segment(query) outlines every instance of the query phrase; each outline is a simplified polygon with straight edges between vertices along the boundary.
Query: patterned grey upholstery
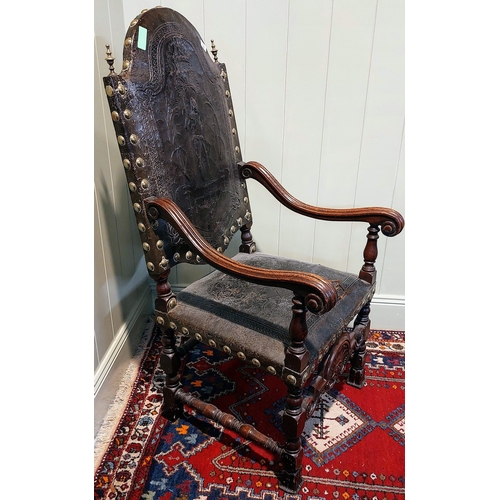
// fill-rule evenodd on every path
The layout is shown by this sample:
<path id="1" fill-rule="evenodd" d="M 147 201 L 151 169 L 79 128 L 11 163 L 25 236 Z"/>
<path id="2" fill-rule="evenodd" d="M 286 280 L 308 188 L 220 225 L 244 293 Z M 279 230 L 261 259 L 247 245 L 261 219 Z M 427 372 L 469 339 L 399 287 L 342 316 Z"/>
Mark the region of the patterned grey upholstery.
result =
<path id="1" fill-rule="evenodd" d="M 231 277 L 217 270 L 190 285 L 177 295 L 177 303 L 168 316 L 175 323 L 178 331 L 183 329 L 207 344 L 229 352 L 248 362 L 264 368 L 272 366 L 280 376 L 283 371 L 286 348 L 290 345 L 289 328 L 293 293 L 288 290 L 254 284 Z M 311 264 L 256 252 L 252 254 L 238 254 L 234 259 L 246 264 L 263 268 L 282 270 L 293 270 L 317 274 L 333 282 L 337 290 L 339 300 L 331 311 L 323 315 L 308 314 L 307 324 L 309 332 L 305 343 L 310 355 L 310 372 L 335 341 L 341 331 L 354 317 L 359 310 L 371 297 L 375 287 L 353 275 L 316 264 Z"/>

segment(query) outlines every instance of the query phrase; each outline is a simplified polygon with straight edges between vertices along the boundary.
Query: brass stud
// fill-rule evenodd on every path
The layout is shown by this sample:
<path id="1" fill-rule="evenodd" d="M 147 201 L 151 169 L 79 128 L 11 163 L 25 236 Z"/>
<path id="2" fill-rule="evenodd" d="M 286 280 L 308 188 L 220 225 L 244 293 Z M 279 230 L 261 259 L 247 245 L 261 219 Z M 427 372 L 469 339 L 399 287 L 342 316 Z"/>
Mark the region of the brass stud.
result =
<path id="1" fill-rule="evenodd" d="M 195 334 L 195 339 L 199 342 L 203 341 L 202 340 L 202 336 L 198 333 Z"/>
<path id="2" fill-rule="evenodd" d="M 229 116 L 232 117 L 233 117 L 233 111 L 231 110 L 229 110 Z"/>
<path id="3" fill-rule="evenodd" d="M 168 309 L 170 310 L 174 308 L 177 304 L 177 301 L 175 297 L 168 302 Z"/>
<path id="4" fill-rule="evenodd" d="M 177 330 L 177 327 L 175 323 L 171 322 L 170 321 L 169 326 L 170 328 L 175 331 Z"/>
<path id="5" fill-rule="evenodd" d="M 128 186 L 129 186 L 129 190 L 132 192 L 136 192 L 137 188 L 137 186 L 132 182 L 130 182 Z"/>
<path id="6" fill-rule="evenodd" d="M 167 260 L 164 256 L 160 262 L 160 266 L 164 269 L 166 269 L 167 268 L 169 263 L 168 258 Z"/>
<path id="7" fill-rule="evenodd" d="M 232 234 L 236 233 L 237 229 L 235 226 L 231 226 L 230 230 Z"/>
<path id="8" fill-rule="evenodd" d="M 125 70 L 127 70 L 128 69 L 130 65 L 130 61 L 126 60 L 124 60 L 122 65 L 122 69 Z"/>
<path id="9" fill-rule="evenodd" d="M 245 204 L 248 204 L 249 200 L 249 198 L 248 197 L 244 197 L 244 200 L 243 200 Z"/>
<path id="10" fill-rule="evenodd" d="M 236 153 L 240 153 L 240 149 L 237 145 L 235 148 Z"/>
<path id="11" fill-rule="evenodd" d="M 181 332 L 185 335 L 189 335 L 189 331 L 186 327 L 182 327 L 181 330 Z"/>
<path id="12" fill-rule="evenodd" d="M 196 261 L 197 263 L 201 263 L 202 262 L 202 258 L 198 255 L 196 257 Z"/>
<path id="13" fill-rule="evenodd" d="M 250 212 L 248 210 L 245 215 L 245 219 L 248 221 L 250 221 L 252 217 Z"/>
<path id="14" fill-rule="evenodd" d="M 244 181 L 243 183 L 242 181 L 241 186 L 243 189 L 246 189 L 246 185 Z"/>
<path id="15" fill-rule="evenodd" d="M 143 179 L 141 182 L 141 187 L 146 190 L 147 189 L 149 188 L 149 181 L 147 179 Z"/>
<path id="16" fill-rule="evenodd" d="M 130 161 L 128 159 L 124 159 L 123 162 L 124 168 L 127 170 L 129 170 L 131 166 L 131 165 Z"/>
<path id="17" fill-rule="evenodd" d="M 291 374 L 287 376 L 286 379 L 287 382 L 293 385 L 295 385 L 297 381 L 295 377 Z"/>
<path id="18" fill-rule="evenodd" d="M 159 225 L 158 221 L 156 220 L 151 223 L 151 227 L 156 231 L 158 229 Z"/>
<path id="19" fill-rule="evenodd" d="M 120 95 L 123 96 L 125 95 L 126 91 L 125 87 L 120 83 L 117 88 Z"/>
<path id="20" fill-rule="evenodd" d="M 155 267 L 153 263 L 151 262 L 147 262 L 147 267 L 150 271 L 154 271 L 155 269 Z"/>
<path id="21" fill-rule="evenodd" d="M 156 243 L 156 247 L 161 250 L 162 249 L 164 245 L 163 240 L 158 240 Z"/>
<path id="22" fill-rule="evenodd" d="M 131 27 L 135 26 L 137 24 L 138 20 L 136 17 L 135 19 L 131 21 L 130 26 Z"/>
<path id="23" fill-rule="evenodd" d="M 173 260 L 176 262 L 179 262 L 180 258 L 180 254 L 179 253 L 175 253 L 173 256 Z"/>
<path id="24" fill-rule="evenodd" d="M 222 247 L 218 247 L 217 250 L 217 252 L 222 253 L 223 253 L 223 248 Z"/>
<path id="25" fill-rule="evenodd" d="M 227 245 L 229 244 L 230 240 L 227 236 L 224 236 L 224 245 L 228 246 Z"/>
<path id="26" fill-rule="evenodd" d="M 257 367 L 260 367 L 261 365 L 260 361 L 258 359 L 254 358 L 252 360 L 252 364 Z"/>
<path id="27" fill-rule="evenodd" d="M 240 225 L 240 228 L 243 224 L 242 218 L 241 217 L 236 220 L 236 221 L 239 227 Z"/>
<path id="28" fill-rule="evenodd" d="M 141 205 L 139 203 L 135 203 L 134 202 L 133 207 L 135 211 L 135 212 L 140 213 L 142 210 Z"/>
<path id="29" fill-rule="evenodd" d="M 230 96 L 231 95 L 229 90 L 226 90 L 225 94 L 228 99 Z"/>
<path id="30" fill-rule="evenodd" d="M 125 117 L 125 118 L 130 119 L 132 115 L 131 111 L 128 109 L 126 109 L 123 113 Z"/>
<path id="31" fill-rule="evenodd" d="M 107 85 L 105 89 L 106 90 L 106 94 L 111 97 L 114 93 L 114 91 L 112 87 L 108 85 Z"/>
<path id="32" fill-rule="evenodd" d="M 225 345 L 224 347 L 223 345 L 223 351 L 227 354 L 231 354 L 231 348 L 229 346 Z"/>
<path id="33" fill-rule="evenodd" d="M 119 116 L 118 112 L 114 111 L 111 114 L 112 120 L 116 122 L 119 121 Z"/>
<path id="34" fill-rule="evenodd" d="M 133 133 L 130 137 L 130 142 L 135 145 L 136 143 L 137 145 L 138 140 L 137 136 L 134 134 Z"/>
<path id="35" fill-rule="evenodd" d="M 208 342 L 208 345 L 212 347 L 216 347 L 216 342 L 214 340 L 210 339 Z"/>
<path id="36" fill-rule="evenodd" d="M 145 241 L 142 245 L 144 251 L 148 252 L 150 249 L 150 245 L 146 242 Z"/>
<path id="37" fill-rule="evenodd" d="M 124 146 L 126 143 L 125 139 L 122 135 L 118 135 L 120 136 L 117 136 L 117 140 L 119 145 L 122 146 Z"/>
<path id="38" fill-rule="evenodd" d="M 191 260 L 193 256 L 192 252 L 191 251 L 187 251 L 186 254 L 186 260 Z"/>
<path id="39" fill-rule="evenodd" d="M 241 360 L 245 360 L 246 358 L 245 354 L 244 353 L 240 351 L 240 352 L 237 353 L 237 357 Z"/>
<path id="40" fill-rule="evenodd" d="M 164 320 L 161 316 L 157 316 L 156 319 L 156 320 L 159 325 L 163 325 L 164 324 Z"/>
<path id="41" fill-rule="evenodd" d="M 139 231 L 141 232 L 145 232 L 146 230 L 146 228 L 144 224 L 143 223 L 139 223 L 138 226 Z"/>
<path id="42" fill-rule="evenodd" d="M 136 165 L 141 168 L 144 166 L 144 160 L 140 157 L 139 156 L 136 160 Z"/>
<path id="43" fill-rule="evenodd" d="M 235 135 L 236 135 L 236 130 L 234 127 L 232 130 L 232 134 Z"/>
<path id="44" fill-rule="evenodd" d="M 269 366 L 268 365 L 267 370 L 270 374 L 274 375 L 276 374 L 276 370 L 273 366 Z"/>
<path id="45" fill-rule="evenodd" d="M 131 37 L 127 37 L 129 38 L 126 38 L 125 43 L 124 42 L 125 47 L 129 47 L 130 46 L 132 42 L 132 38 Z"/>

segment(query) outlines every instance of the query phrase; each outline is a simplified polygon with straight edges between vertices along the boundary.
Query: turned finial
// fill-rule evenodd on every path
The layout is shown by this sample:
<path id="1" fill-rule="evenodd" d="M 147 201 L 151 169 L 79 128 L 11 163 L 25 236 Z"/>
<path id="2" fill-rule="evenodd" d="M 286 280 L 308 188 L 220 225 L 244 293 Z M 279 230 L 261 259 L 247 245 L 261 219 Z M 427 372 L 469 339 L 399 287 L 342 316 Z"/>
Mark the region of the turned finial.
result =
<path id="1" fill-rule="evenodd" d="M 217 55 L 218 51 L 216 47 L 213 38 L 211 41 L 211 51 L 213 55 L 214 59 L 214 60 L 217 64 L 218 60 Z"/>
<path id="2" fill-rule="evenodd" d="M 115 74 L 113 65 L 114 63 L 114 57 L 112 57 L 112 53 L 110 49 L 110 45 L 106 44 L 106 55 L 107 57 L 105 58 L 110 68 L 110 75 Z"/>

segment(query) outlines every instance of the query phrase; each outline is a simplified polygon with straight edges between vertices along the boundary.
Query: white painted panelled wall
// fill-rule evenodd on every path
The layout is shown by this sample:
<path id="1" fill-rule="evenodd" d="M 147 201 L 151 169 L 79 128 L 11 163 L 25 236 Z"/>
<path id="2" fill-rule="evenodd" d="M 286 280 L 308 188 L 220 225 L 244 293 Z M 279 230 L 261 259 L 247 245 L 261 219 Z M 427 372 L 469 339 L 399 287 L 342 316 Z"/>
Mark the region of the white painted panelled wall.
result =
<path id="1" fill-rule="evenodd" d="M 196 27 L 208 47 L 212 38 L 216 42 L 219 61 L 226 63 L 244 160 L 256 160 L 265 165 L 290 193 L 306 203 L 328 207 L 388 206 L 404 213 L 404 0 L 183 0 L 171 1 L 145 0 L 95 0 L 95 365 L 96 422 L 100 421 L 116 389 L 119 378 L 138 341 L 147 317 L 152 311 L 151 282 L 148 278 L 107 103 L 103 92 L 102 77 L 108 73 L 105 44 L 110 44 L 115 58 L 115 68 L 121 68 L 124 35 L 130 21 L 144 9 L 161 5 L 179 11 Z M 361 266 L 367 226 L 363 223 L 331 223 L 303 218 L 278 205 L 277 201 L 255 182 L 248 181 L 254 224 L 252 231 L 258 250 L 322 264 L 357 273 Z M 394 238 L 379 237 L 378 287 L 372 306 L 372 327 L 380 329 L 404 329 L 404 232 Z M 177 290 L 211 270 L 207 267 L 186 266 L 173 268 L 171 282 Z"/>

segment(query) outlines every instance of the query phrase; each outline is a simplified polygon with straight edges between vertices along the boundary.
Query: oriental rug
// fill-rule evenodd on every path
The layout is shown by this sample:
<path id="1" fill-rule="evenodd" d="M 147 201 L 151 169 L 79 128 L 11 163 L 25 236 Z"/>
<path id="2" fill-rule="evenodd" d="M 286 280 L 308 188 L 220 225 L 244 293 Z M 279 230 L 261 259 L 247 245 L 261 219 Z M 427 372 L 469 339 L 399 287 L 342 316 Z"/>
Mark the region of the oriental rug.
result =
<path id="1" fill-rule="evenodd" d="M 272 500 L 276 499 L 297 500 L 402 500 L 405 492 L 404 465 L 405 424 L 404 403 L 404 331 L 373 331 L 367 343 L 366 386 L 360 390 L 347 385 L 342 379 L 322 401 L 303 433 L 304 457 L 304 481 L 298 493 L 288 494 L 279 489 L 275 471 L 278 465 L 270 454 L 232 432 L 224 429 L 190 410 L 176 422 L 169 422 L 160 415 L 163 374 L 159 366 L 161 343 L 159 336 L 153 332 L 145 344 L 131 392 L 119 422 L 110 439 L 109 445 L 99 458 L 94 477 L 94 499 L 147 500 Z M 286 391 L 279 379 L 200 344 L 191 354 L 185 370 L 186 389 L 266 433 L 281 443 L 280 426 Z M 263 402 L 273 401 L 272 406 Z"/>

